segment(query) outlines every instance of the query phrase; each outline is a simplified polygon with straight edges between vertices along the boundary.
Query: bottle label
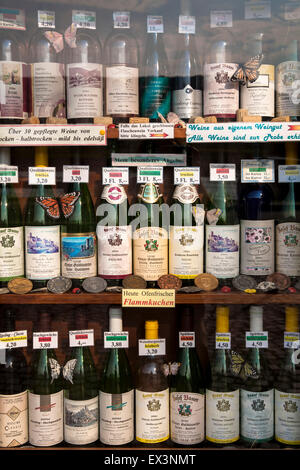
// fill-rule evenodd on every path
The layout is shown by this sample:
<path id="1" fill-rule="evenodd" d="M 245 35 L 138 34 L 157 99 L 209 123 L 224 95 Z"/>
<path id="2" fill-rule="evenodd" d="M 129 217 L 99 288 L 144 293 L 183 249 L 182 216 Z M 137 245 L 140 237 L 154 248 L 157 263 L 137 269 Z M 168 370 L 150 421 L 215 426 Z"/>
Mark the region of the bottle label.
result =
<path id="1" fill-rule="evenodd" d="M 45 280 L 60 276 L 60 228 L 59 224 L 54 226 L 29 226 L 25 227 L 25 244 L 26 266 L 26 278 L 33 280 Z"/>
<path id="2" fill-rule="evenodd" d="M 206 225 L 206 272 L 214 275 L 219 278 L 232 278 L 239 275 L 239 241 L 240 235 L 239 231 L 240 229 L 239 225 L 214 225 L 216 226 Z"/>
<path id="3" fill-rule="evenodd" d="M 276 271 L 282 273 L 288 276 L 300 276 L 300 223 L 292 222 L 287 222 L 276 225 Z"/>
<path id="4" fill-rule="evenodd" d="M 68 117 L 69 119 L 80 118 L 92 118 L 103 115 L 103 69 L 102 65 L 93 63 L 73 63 L 67 65 L 67 89 Z"/>
<path id="5" fill-rule="evenodd" d="M 262 64 L 259 69 L 259 77 L 255 82 L 251 83 L 247 80 L 246 84 L 241 86 L 241 108 L 247 109 L 249 115 L 258 115 L 268 117 L 274 117 L 275 109 L 275 92 L 274 81 L 275 69 L 273 65 Z"/>
<path id="6" fill-rule="evenodd" d="M 146 83 L 142 88 L 141 111 L 141 115 L 147 117 L 151 119 L 158 119 L 158 112 L 162 114 L 165 118 L 170 110 L 171 105 L 171 101 L 170 80 L 168 77 L 148 77 L 143 79 Z"/>
<path id="7" fill-rule="evenodd" d="M 9 227 L 7 228 L 0 228 L 0 281 L 7 281 L 15 277 L 19 277 L 24 275 L 24 234 L 23 227 Z"/>
<path id="8" fill-rule="evenodd" d="M 298 89 L 297 84 L 300 79 L 300 62 L 296 61 L 286 61 L 279 64 L 276 69 L 276 115 L 279 116 L 285 115 L 292 116 L 296 116 L 300 115 L 300 103 L 298 97 Z"/>
<path id="9" fill-rule="evenodd" d="M 11 119 L 23 119 L 28 117 L 27 106 L 27 89 L 26 64 L 15 61 L 4 61 L 0 63 L 0 119 L 10 118 Z"/>
<path id="10" fill-rule="evenodd" d="M 34 116 L 41 118 L 54 117 L 65 118 L 65 99 L 64 64 L 42 62 L 40 63 L 35 63 L 31 65 L 32 87 L 32 97 L 33 103 L 32 107 Z"/>
<path id="11" fill-rule="evenodd" d="M 274 272 L 274 220 L 241 220 L 241 274 L 252 275 L 267 275 Z"/>
<path id="12" fill-rule="evenodd" d="M 27 390 L 21 393 L 12 395 L 0 395 L 0 447 L 13 447 L 25 444 L 28 440 L 28 393 Z"/>
<path id="13" fill-rule="evenodd" d="M 192 185 L 181 184 L 176 186 L 173 195 L 173 199 L 178 200 L 180 203 L 185 204 L 192 204 L 199 198 L 198 193 L 196 187 Z"/>
<path id="14" fill-rule="evenodd" d="M 168 273 L 168 233 L 165 229 L 158 227 L 145 227 L 136 230 L 133 235 L 133 247 L 134 269 L 134 274 L 142 277 L 147 281 L 156 281 L 159 277 Z"/>
<path id="15" fill-rule="evenodd" d="M 241 389 L 241 435 L 246 439 L 258 441 L 270 440 L 273 436 L 274 422 L 274 391 L 273 389 L 263 392 L 254 392 Z"/>
<path id="16" fill-rule="evenodd" d="M 93 231 L 89 233 L 75 234 L 69 234 L 63 233 L 61 234 L 62 256 L 62 275 L 69 278 L 78 279 L 83 279 L 89 277 L 97 276 L 97 264 L 96 241 L 96 235 Z"/>
<path id="17" fill-rule="evenodd" d="M 108 115 L 139 115 L 139 103 L 138 80 L 139 70 L 135 67 L 130 67 L 118 65 L 106 68 L 106 111 Z"/>
<path id="18" fill-rule="evenodd" d="M 132 274 L 132 226 L 105 226 L 97 225 L 98 251 L 98 275 L 110 279 L 120 279 Z"/>
<path id="19" fill-rule="evenodd" d="M 64 440 L 70 444 L 83 445 L 95 442 L 99 437 L 98 421 L 99 411 L 99 401 L 98 396 L 89 400 L 72 400 L 65 398 L 64 401 Z"/>
<path id="20" fill-rule="evenodd" d="M 169 257 L 169 264 L 170 262 L 169 270 L 170 274 L 176 275 L 181 279 L 194 279 L 199 274 L 203 273 L 203 255 L 204 233 L 204 227 L 202 226 L 179 227 L 175 226 L 170 226 Z"/>
<path id="21" fill-rule="evenodd" d="M 100 411 L 100 441 L 107 445 L 123 445 L 131 442 L 134 438 L 134 391 L 130 390 L 129 392 L 121 394 L 111 394 L 100 391 L 99 395 Z"/>
<path id="22" fill-rule="evenodd" d="M 172 95 L 173 103 L 173 111 L 182 119 L 187 119 L 196 116 L 202 116 L 202 91 L 200 90 L 193 89 L 191 85 L 187 84 L 184 89 L 173 91 L 173 97 Z"/>
<path id="23" fill-rule="evenodd" d="M 169 438 L 169 389 L 156 392 L 149 392 L 136 390 L 136 440 L 145 443 L 153 443 L 151 444 L 162 442 Z"/>
<path id="24" fill-rule="evenodd" d="M 39 395 L 29 392 L 29 441 L 32 445 L 41 446 L 52 446 L 60 443 L 63 439 L 63 392 L 62 390 L 54 394 L 48 395 Z"/>
<path id="25" fill-rule="evenodd" d="M 122 185 L 115 184 L 111 185 L 104 186 L 103 191 L 101 195 L 101 199 L 105 199 L 108 203 L 113 204 L 122 204 L 127 198 L 127 196 L 125 190 Z"/>
<path id="26" fill-rule="evenodd" d="M 287 393 L 275 390 L 275 437 L 277 441 L 290 445 L 300 445 L 300 428 L 299 424 L 300 420 L 300 393 Z"/>
<path id="27" fill-rule="evenodd" d="M 239 389 L 232 392 L 216 392 L 208 390 L 206 392 L 206 439 L 209 441 L 222 444 L 236 442 L 239 438 Z"/>
<path id="28" fill-rule="evenodd" d="M 189 445 L 199 444 L 204 440 L 205 436 L 204 426 L 205 424 L 205 395 L 203 394 L 186 392 L 172 392 L 170 395 L 170 414 L 171 440 L 178 444 Z"/>
<path id="29" fill-rule="evenodd" d="M 236 113 L 239 107 L 239 86 L 238 82 L 232 82 L 231 79 L 236 70 L 238 65 L 234 63 L 214 63 L 210 64 L 205 64 L 204 69 L 204 115 L 214 115 L 218 117 L 227 117 L 232 118 L 236 116 Z"/>

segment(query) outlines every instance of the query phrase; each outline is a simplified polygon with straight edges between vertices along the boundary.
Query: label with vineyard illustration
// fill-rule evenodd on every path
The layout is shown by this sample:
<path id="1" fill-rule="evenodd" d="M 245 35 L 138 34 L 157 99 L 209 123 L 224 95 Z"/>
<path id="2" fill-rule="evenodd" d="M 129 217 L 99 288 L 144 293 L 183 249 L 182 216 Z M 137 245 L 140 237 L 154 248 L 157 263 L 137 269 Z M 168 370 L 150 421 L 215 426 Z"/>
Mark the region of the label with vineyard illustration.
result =
<path id="1" fill-rule="evenodd" d="M 282 273 L 288 276 L 300 276 L 300 223 L 292 222 L 287 222 L 276 225 L 276 271 Z"/>
<path id="2" fill-rule="evenodd" d="M 205 418 L 204 407 L 205 397 L 204 399 L 204 394 L 183 392 L 174 392 L 170 394 L 170 419 L 171 437 L 172 441 L 181 444 L 190 445 L 197 444 L 203 441 L 205 436 L 204 429 Z"/>
<path id="3" fill-rule="evenodd" d="M 267 275 L 274 272 L 274 248 L 275 244 L 274 241 L 275 236 L 274 229 L 274 220 L 264 220 L 260 221 L 254 220 L 241 220 L 241 274 L 252 275 Z"/>
<path id="4" fill-rule="evenodd" d="M 120 279 L 132 274 L 132 230 L 131 226 L 104 226 L 98 225 L 97 228 L 98 252 L 98 275 L 109 279 L 113 279 L 115 278 Z"/>
<path id="5" fill-rule="evenodd" d="M 82 279 L 89 277 L 97 276 L 97 262 L 96 239 L 96 234 L 92 231 L 91 233 L 71 234 L 61 233 L 62 269 L 62 275 L 69 278 Z"/>
<path id="6" fill-rule="evenodd" d="M 27 100 L 27 66 L 23 63 L 15 61 L 2 61 L 0 65 L 0 119 L 6 118 L 23 119 L 28 117 Z"/>
<path id="7" fill-rule="evenodd" d="M 159 277 L 168 273 L 168 233 L 165 229 L 158 227 L 146 227 L 135 230 L 133 238 L 134 262 L 134 274 L 142 277 L 147 281 L 156 281 Z"/>
<path id="8" fill-rule="evenodd" d="M 75 63 L 67 65 L 67 89 L 68 111 L 68 118 L 92 118 L 103 115 L 103 102 L 102 98 L 103 86 L 103 76 L 102 65 L 91 63 Z"/>
<path id="9" fill-rule="evenodd" d="M 12 227 L 8 228 L 0 228 L 0 280 L 5 281 L 10 279 L 14 277 L 24 276 L 24 262 L 23 239 L 23 227 Z"/>
<path id="10" fill-rule="evenodd" d="M 237 276 L 239 273 L 239 225 L 225 226 L 222 225 L 218 226 L 206 225 L 206 272 L 214 275 L 219 278 L 229 278 Z"/>

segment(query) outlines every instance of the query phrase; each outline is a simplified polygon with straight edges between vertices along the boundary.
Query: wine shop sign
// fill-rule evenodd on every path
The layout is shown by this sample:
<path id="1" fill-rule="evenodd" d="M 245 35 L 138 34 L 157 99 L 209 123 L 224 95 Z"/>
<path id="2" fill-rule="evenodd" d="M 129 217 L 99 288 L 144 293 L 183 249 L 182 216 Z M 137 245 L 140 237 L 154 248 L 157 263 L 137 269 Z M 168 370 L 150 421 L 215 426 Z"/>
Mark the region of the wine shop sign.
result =
<path id="1" fill-rule="evenodd" d="M 143 307 L 147 308 L 151 307 L 160 308 L 175 308 L 175 289 L 136 289 L 122 289 L 122 307 Z"/>

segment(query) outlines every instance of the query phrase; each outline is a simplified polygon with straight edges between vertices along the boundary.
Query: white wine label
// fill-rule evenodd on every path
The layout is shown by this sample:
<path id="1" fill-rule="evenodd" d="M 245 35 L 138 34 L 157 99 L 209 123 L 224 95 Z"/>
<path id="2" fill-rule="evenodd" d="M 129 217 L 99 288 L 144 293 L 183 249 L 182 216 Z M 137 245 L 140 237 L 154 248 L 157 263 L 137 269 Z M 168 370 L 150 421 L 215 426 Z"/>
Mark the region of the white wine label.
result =
<path id="1" fill-rule="evenodd" d="M 215 392 L 207 389 L 206 392 L 206 438 L 208 441 L 222 444 L 236 442 L 239 438 L 239 389 L 231 392 Z"/>
<path id="2" fill-rule="evenodd" d="M 188 83 L 183 89 L 173 90 L 172 95 L 173 107 L 173 111 L 182 119 L 188 119 L 194 116 L 202 116 L 202 90 L 195 89 Z"/>
<path id="3" fill-rule="evenodd" d="M 54 349 L 58 348 L 58 332 L 52 331 L 50 332 L 33 332 L 33 349 Z"/>
<path id="4" fill-rule="evenodd" d="M 21 331 L 5 332 L 0 333 L 0 350 L 3 349 L 10 349 L 14 348 L 27 347 L 27 333 L 26 329 Z"/>
<path id="5" fill-rule="evenodd" d="M 234 164 L 212 164 L 214 163 L 210 164 L 210 181 L 236 181 L 236 165 Z"/>
<path id="6" fill-rule="evenodd" d="M 179 15 L 179 25 L 178 32 L 181 34 L 195 34 L 196 24 L 196 20 L 194 16 L 189 16 Z"/>
<path id="7" fill-rule="evenodd" d="M 240 232 L 240 225 L 206 225 L 206 272 L 214 275 L 219 278 L 232 278 L 239 275 L 239 254 Z"/>
<path id="8" fill-rule="evenodd" d="M 53 11 L 46 11 L 38 10 L 38 27 L 41 28 L 46 28 L 44 27 L 51 28 L 55 28 L 55 12 Z"/>
<path id="9" fill-rule="evenodd" d="M 296 349 L 300 348 L 300 332 L 284 332 L 284 348 L 295 349 Z"/>
<path id="10" fill-rule="evenodd" d="M 153 168 L 145 167 L 138 167 L 137 170 L 137 183 L 140 184 L 147 183 L 151 183 L 162 184 L 163 182 L 163 167 L 151 167 Z"/>
<path id="11" fill-rule="evenodd" d="M 109 203 L 114 205 L 123 203 L 127 198 L 127 196 L 125 190 L 121 185 L 116 184 L 112 184 L 110 185 L 104 186 L 103 191 L 101 195 L 101 199 L 104 199 Z"/>
<path id="12" fill-rule="evenodd" d="M 189 184 L 200 184 L 200 167 L 175 167 L 174 170 L 174 185 Z"/>
<path id="13" fill-rule="evenodd" d="M 0 184 L 5 183 L 17 183 L 19 182 L 18 171 L 18 167 L 16 166 L 2 166 L 1 164 L 0 169 Z"/>
<path id="14" fill-rule="evenodd" d="M 31 65 L 33 112 L 35 116 L 40 118 L 55 117 L 65 117 L 65 78 L 64 80 L 65 71 L 64 64 L 58 63 L 53 63 L 42 62 L 38 63 L 35 63 Z"/>
<path id="15" fill-rule="evenodd" d="M 265 117 L 274 117 L 275 111 L 275 85 L 274 81 L 275 69 L 273 65 L 262 64 L 259 69 L 259 77 L 255 82 L 251 83 L 247 80 L 246 84 L 241 86 L 241 108 L 246 109 L 249 115 L 257 115 Z"/>
<path id="16" fill-rule="evenodd" d="M 169 438 L 169 389 L 156 392 L 151 392 L 136 390 L 136 440 L 140 442 L 153 444 L 165 441 Z"/>
<path id="17" fill-rule="evenodd" d="M 63 182 L 66 183 L 78 182 L 83 183 L 89 183 L 89 165 L 81 166 L 67 165 L 63 165 Z"/>
<path id="18" fill-rule="evenodd" d="M 195 346 L 195 332 L 179 332 L 179 347 L 182 348 L 194 348 Z"/>
<path id="19" fill-rule="evenodd" d="M 129 336 L 128 332 L 119 332 L 121 333 L 113 332 L 104 332 L 104 348 L 116 349 L 121 348 L 128 348 L 129 346 Z"/>
<path id="20" fill-rule="evenodd" d="M 166 354 L 166 339 L 165 339 L 159 338 L 161 339 L 140 339 L 139 342 L 139 356 L 162 356 Z"/>
<path id="21" fill-rule="evenodd" d="M 241 160 L 241 182 L 244 183 L 250 183 L 248 182 L 257 183 L 259 182 L 264 183 L 268 182 L 271 183 L 275 182 L 275 177 L 274 160 Z"/>
<path id="22" fill-rule="evenodd" d="M 271 18 L 271 1 L 259 1 L 257 2 L 247 1 L 244 3 L 245 13 L 245 19 L 247 20 L 254 19 L 258 19 Z"/>
<path id="23" fill-rule="evenodd" d="M 25 243 L 26 265 L 26 278 L 33 280 L 44 280 L 53 278 L 60 275 L 60 228 L 59 224 L 54 226 L 25 226 Z"/>
<path id="24" fill-rule="evenodd" d="M 288 276 L 300 276 L 300 223 L 294 222 L 288 222 L 284 223 L 281 223 L 276 226 L 276 271 L 282 273 Z"/>
<path id="25" fill-rule="evenodd" d="M 88 277 L 92 277 L 97 275 L 97 262 L 96 239 L 96 234 L 92 231 L 91 233 L 73 234 L 69 234 L 61 233 L 61 240 L 62 262 L 62 276 L 77 279 L 84 279 Z"/>
<path id="26" fill-rule="evenodd" d="M 274 431 L 274 389 L 262 392 L 254 392 L 241 389 L 241 435 L 244 438 L 255 441 L 263 441 L 272 439 Z"/>
<path id="27" fill-rule="evenodd" d="M 63 389 L 62 391 L 49 395 L 39 395 L 29 392 L 29 443 L 36 446 L 52 446 L 60 443 L 63 439 Z"/>
<path id="28" fill-rule="evenodd" d="M 72 23 L 76 24 L 78 28 L 91 29 L 96 29 L 96 12 L 92 11 L 72 10 Z"/>
<path id="29" fill-rule="evenodd" d="M 56 168 L 54 167 L 29 167 L 28 170 L 28 184 L 31 185 L 55 185 L 56 183 Z"/>
<path id="30" fill-rule="evenodd" d="M 95 63 L 73 63 L 67 65 L 67 100 L 68 104 L 67 113 L 69 119 L 84 118 L 92 118 L 103 115 L 103 69 L 102 65 Z"/>
<path id="31" fill-rule="evenodd" d="M 213 63 L 204 65 L 204 116 L 213 115 L 221 117 L 235 117 L 239 106 L 239 84 L 230 80 L 237 68 L 237 64 L 233 63 Z"/>
<path id="32" fill-rule="evenodd" d="M 216 349 L 225 349 L 230 350 L 231 348 L 231 333 L 216 333 Z"/>
<path id="33" fill-rule="evenodd" d="M 69 331 L 69 346 L 72 347 L 79 347 L 94 346 L 94 332 L 93 328 L 88 330 L 77 330 Z"/>
<path id="34" fill-rule="evenodd" d="M 28 393 L 27 390 L 21 393 L 9 395 L 0 395 L 0 447 L 13 447 L 25 444 L 28 440 Z"/>
<path id="35" fill-rule="evenodd" d="M 269 332 L 266 331 L 262 332 L 246 332 L 246 348 L 268 348 L 268 333 Z"/>
<path id="36" fill-rule="evenodd" d="M 113 12 L 113 25 L 115 29 L 120 28 L 125 29 L 129 29 L 130 27 L 130 12 L 126 11 L 115 11 L 117 12 Z"/>
<path id="37" fill-rule="evenodd" d="M 232 27 L 232 21 L 233 23 L 232 16 L 232 11 L 230 10 L 220 10 L 217 11 L 213 10 L 215 11 L 210 11 L 210 26 L 211 28 L 224 27 Z"/>
<path id="38" fill-rule="evenodd" d="M 99 394 L 100 420 L 100 441 L 107 445 L 123 445 L 131 442 L 134 438 L 134 390 L 129 390 L 131 391 L 121 394 L 111 394 L 100 391 Z"/>
<path id="39" fill-rule="evenodd" d="M 156 16 L 148 15 L 147 18 L 147 33 L 162 33 L 164 32 L 164 28 L 163 17 L 161 16 Z"/>
<path id="40" fill-rule="evenodd" d="M 0 64 L 0 119 L 10 118 L 11 119 L 23 119 L 28 117 L 28 113 L 26 99 L 27 99 L 26 90 L 27 65 L 21 62 L 11 61 L 2 61 Z M 0 10 L 0 23 L 1 21 L 1 8 Z"/>
<path id="41" fill-rule="evenodd" d="M 203 394 L 186 392 L 172 392 L 170 395 L 170 424 L 171 440 L 177 444 L 192 445 L 201 443 L 205 437 L 205 395 Z"/>
<path id="42" fill-rule="evenodd" d="M 298 86 L 300 78 L 300 61 L 286 61 L 279 64 L 276 68 L 276 115 L 279 116 L 287 115 L 292 116 L 298 116 L 300 113 L 300 101 L 298 98 Z"/>
<path id="43" fill-rule="evenodd" d="M 177 200 L 183 204 L 193 204 L 199 197 L 196 187 L 192 185 L 188 184 L 180 184 L 175 187 L 175 189 L 173 195 L 173 199 Z"/>
<path id="44" fill-rule="evenodd" d="M 129 168 L 123 168 L 125 167 L 120 168 L 116 167 L 113 168 L 109 167 L 103 167 L 102 170 L 102 184 L 105 185 L 109 185 L 113 184 L 120 185 L 128 185 L 129 183 Z"/>
<path id="45" fill-rule="evenodd" d="M 77 400 L 64 399 L 64 440 L 70 444 L 83 445 L 95 442 L 99 437 L 99 426 L 98 422 L 99 416 L 99 399 L 97 395 L 95 398 L 83 401 Z"/>
<path id="46" fill-rule="evenodd" d="M 14 277 L 22 277 L 24 274 L 24 232 L 23 227 L 11 227 L 7 228 L 0 228 L 0 280 L 5 281 L 10 279 Z"/>
<path id="47" fill-rule="evenodd" d="M 132 274 L 132 226 L 102 226 L 98 224 L 97 227 L 98 251 L 98 275 L 108 279 L 111 278 L 120 279 Z"/>
<path id="48" fill-rule="evenodd" d="M 165 229 L 158 227 L 146 227 L 135 230 L 133 237 L 133 258 L 134 274 L 142 277 L 147 281 L 156 281 L 163 275 L 168 274 L 168 233 Z"/>
<path id="49" fill-rule="evenodd" d="M 0 28 L 6 29 L 25 30 L 26 30 L 25 23 L 25 11 L 22 9 L 1 7 L 0 10 Z"/>
<path id="50" fill-rule="evenodd" d="M 111 115 L 139 115 L 139 101 L 138 82 L 139 70 L 135 67 L 129 67 L 121 65 L 116 66 L 106 67 L 106 114 Z"/>
<path id="51" fill-rule="evenodd" d="M 274 228 L 274 220 L 241 220 L 241 274 L 252 275 L 266 275 L 274 273 L 274 239 L 275 235 Z"/>
<path id="52" fill-rule="evenodd" d="M 300 420 L 300 393 L 288 393 L 275 390 L 275 439 L 285 444 L 292 445 L 300 445 L 300 428 L 299 424 Z"/>
<path id="53" fill-rule="evenodd" d="M 287 183 L 291 182 L 296 183 L 300 182 L 300 165 L 279 165 L 278 168 L 278 182 L 281 183 Z"/>
<path id="54" fill-rule="evenodd" d="M 169 273 L 175 275 L 182 279 L 194 279 L 199 274 L 203 273 L 203 256 L 204 234 L 204 225 L 198 226 L 182 227 L 170 226 L 169 255 Z"/>

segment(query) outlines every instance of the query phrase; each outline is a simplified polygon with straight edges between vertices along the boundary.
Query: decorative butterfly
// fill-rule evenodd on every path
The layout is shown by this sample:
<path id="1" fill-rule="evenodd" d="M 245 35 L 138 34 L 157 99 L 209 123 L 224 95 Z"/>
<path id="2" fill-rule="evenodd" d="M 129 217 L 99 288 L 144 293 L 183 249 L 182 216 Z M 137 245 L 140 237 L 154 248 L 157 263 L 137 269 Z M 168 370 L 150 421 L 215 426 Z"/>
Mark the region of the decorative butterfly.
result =
<path id="1" fill-rule="evenodd" d="M 65 218 L 69 218 L 73 213 L 75 208 L 75 205 L 78 200 L 80 196 L 80 192 L 71 192 L 73 193 L 69 193 L 65 194 L 59 198 L 63 213 L 63 214 Z"/>
<path id="2" fill-rule="evenodd" d="M 50 197 L 43 197 L 41 196 L 36 198 L 36 201 L 40 206 L 44 207 L 43 208 L 51 218 L 58 219 L 60 216 L 60 212 L 58 203 L 57 199 Z"/>
<path id="3" fill-rule="evenodd" d="M 51 373 L 51 385 L 55 379 L 56 380 L 59 376 L 61 371 L 61 367 L 57 360 L 52 358 L 49 358 L 49 362 Z"/>
<path id="4" fill-rule="evenodd" d="M 230 355 L 231 363 L 231 368 L 234 375 L 236 376 L 240 375 L 242 378 L 249 377 L 253 378 L 258 380 L 259 376 L 256 370 L 238 353 L 232 350 L 231 351 L 231 357 Z"/>
<path id="5" fill-rule="evenodd" d="M 258 70 L 262 62 L 263 58 L 263 54 L 259 54 L 251 58 L 246 62 L 244 64 L 240 64 L 235 72 L 231 77 L 231 81 L 240 81 L 244 86 L 248 80 L 251 83 L 255 82 L 259 76 L 259 74 Z"/>
<path id="6" fill-rule="evenodd" d="M 73 385 L 73 372 L 77 362 L 77 359 L 72 359 L 68 361 L 63 368 L 63 376 L 65 380 L 70 381 Z"/>
<path id="7" fill-rule="evenodd" d="M 69 218 L 73 214 L 76 203 L 80 195 L 80 192 L 73 192 L 65 194 L 59 198 L 63 214 L 65 218 Z M 36 197 L 36 202 L 43 207 L 43 208 L 51 218 L 58 219 L 60 215 L 59 203 L 58 203 L 57 199 L 50 197 L 41 197 Z"/>
<path id="8" fill-rule="evenodd" d="M 76 38 L 77 24 L 73 23 L 65 30 L 64 35 L 55 31 L 47 31 L 43 34 L 46 38 L 51 44 L 57 53 L 61 52 L 62 51 L 64 47 L 64 43 L 63 39 L 65 39 L 66 43 L 72 48 L 76 48 Z"/>

